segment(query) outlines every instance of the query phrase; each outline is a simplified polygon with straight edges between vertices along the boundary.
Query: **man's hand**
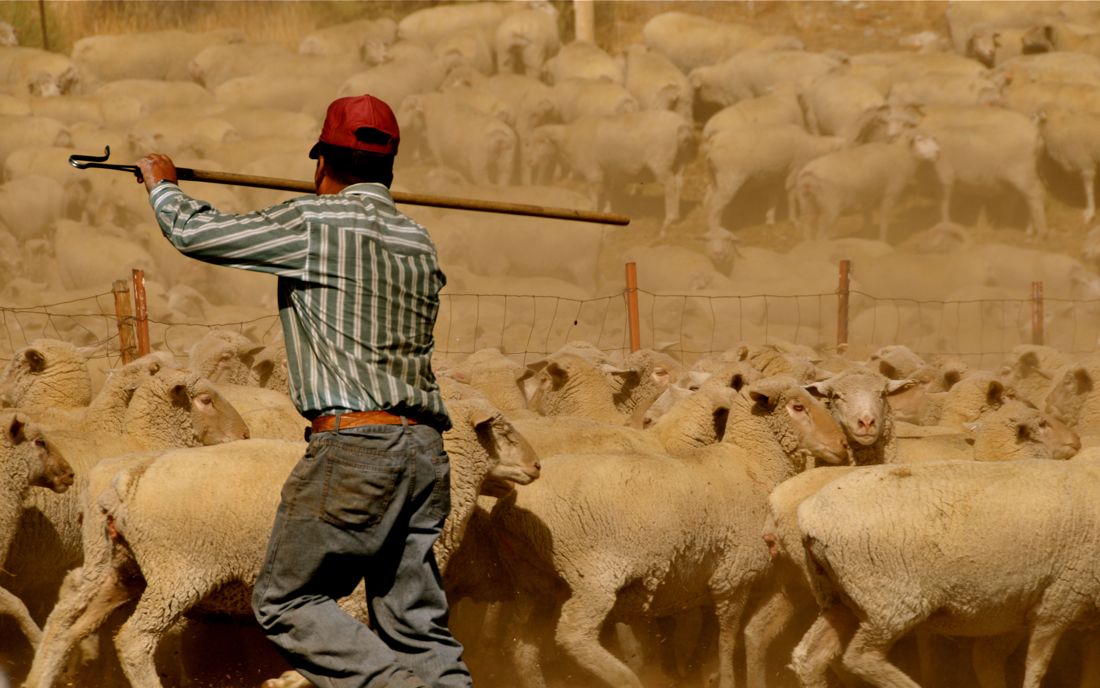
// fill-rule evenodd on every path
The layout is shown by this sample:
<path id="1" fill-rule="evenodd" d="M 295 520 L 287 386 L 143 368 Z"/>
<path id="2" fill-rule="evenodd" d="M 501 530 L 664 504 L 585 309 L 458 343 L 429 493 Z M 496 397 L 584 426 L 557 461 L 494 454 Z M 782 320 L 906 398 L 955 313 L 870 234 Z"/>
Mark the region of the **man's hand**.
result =
<path id="1" fill-rule="evenodd" d="M 138 160 L 136 164 L 141 171 L 144 184 L 149 192 L 160 182 L 165 180 L 177 183 L 177 175 L 176 168 L 172 160 L 166 155 L 158 153 L 152 153 L 147 156 Z"/>

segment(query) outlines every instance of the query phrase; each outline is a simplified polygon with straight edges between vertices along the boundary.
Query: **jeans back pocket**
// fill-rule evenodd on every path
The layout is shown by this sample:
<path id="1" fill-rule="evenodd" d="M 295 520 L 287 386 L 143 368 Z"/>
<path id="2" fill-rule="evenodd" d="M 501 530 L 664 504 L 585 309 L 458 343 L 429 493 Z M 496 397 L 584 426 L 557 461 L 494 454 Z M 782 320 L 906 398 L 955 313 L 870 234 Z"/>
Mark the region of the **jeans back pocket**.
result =
<path id="1" fill-rule="evenodd" d="M 390 509 L 399 484 L 406 469 L 404 457 L 388 453 L 350 450 L 332 444 L 318 451 L 318 460 L 323 461 L 323 486 L 320 507 L 320 518 L 334 525 L 354 530 L 364 530 L 379 524 Z"/>

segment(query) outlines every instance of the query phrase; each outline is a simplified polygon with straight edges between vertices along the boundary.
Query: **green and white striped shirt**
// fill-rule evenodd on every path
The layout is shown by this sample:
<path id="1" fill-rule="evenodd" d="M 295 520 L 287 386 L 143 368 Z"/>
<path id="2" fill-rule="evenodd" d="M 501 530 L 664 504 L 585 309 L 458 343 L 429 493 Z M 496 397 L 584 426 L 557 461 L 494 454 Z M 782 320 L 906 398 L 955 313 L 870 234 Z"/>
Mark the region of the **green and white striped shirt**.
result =
<path id="1" fill-rule="evenodd" d="M 219 212 L 208 203 L 189 197 L 176 184 L 164 183 L 154 188 L 149 197 L 164 236 L 183 254 L 214 264 L 269 273 L 278 276 L 278 299 L 288 358 L 291 396 L 299 411 L 308 417 L 338 410 L 385 410 L 445 429 L 451 426 L 430 363 L 434 343 L 433 331 L 445 278 L 438 265 L 435 247 L 424 227 L 397 211 L 387 187 L 379 184 L 355 184 L 334 195 L 304 195 L 260 211 L 239 215 Z"/>

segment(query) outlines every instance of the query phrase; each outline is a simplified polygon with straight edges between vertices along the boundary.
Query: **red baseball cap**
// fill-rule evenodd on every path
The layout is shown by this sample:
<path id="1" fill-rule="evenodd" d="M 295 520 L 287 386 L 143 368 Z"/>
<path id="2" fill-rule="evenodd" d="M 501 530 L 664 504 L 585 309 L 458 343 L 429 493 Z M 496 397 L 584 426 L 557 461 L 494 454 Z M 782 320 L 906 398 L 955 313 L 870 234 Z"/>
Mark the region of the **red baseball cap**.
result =
<path id="1" fill-rule="evenodd" d="M 308 157 L 316 159 L 320 151 L 320 143 L 384 155 L 396 154 L 400 139 L 398 122 L 391 108 L 382 100 L 368 94 L 339 98 L 329 105 L 318 143 L 312 147 Z"/>

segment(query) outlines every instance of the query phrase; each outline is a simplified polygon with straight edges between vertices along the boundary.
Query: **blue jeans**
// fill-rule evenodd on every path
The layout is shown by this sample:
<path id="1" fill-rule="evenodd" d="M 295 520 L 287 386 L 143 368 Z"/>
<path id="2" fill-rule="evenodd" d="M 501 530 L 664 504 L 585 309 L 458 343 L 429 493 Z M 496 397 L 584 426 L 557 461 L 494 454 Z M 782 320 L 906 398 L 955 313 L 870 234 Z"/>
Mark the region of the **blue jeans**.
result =
<path id="1" fill-rule="evenodd" d="M 467 688 L 472 684 L 462 657 L 462 646 L 448 631 L 446 599 L 432 548 L 450 508 L 449 465 L 439 431 L 424 425 L 370 425 L 313 434 L 305 454 L 284 485 L 266 557 L 254 588 L 252 606 L 258 622 L 292 665 L 319 688 Z M 343 612 L 336 600 L 349 594 L 365 577 L 370 627 Z"/>

